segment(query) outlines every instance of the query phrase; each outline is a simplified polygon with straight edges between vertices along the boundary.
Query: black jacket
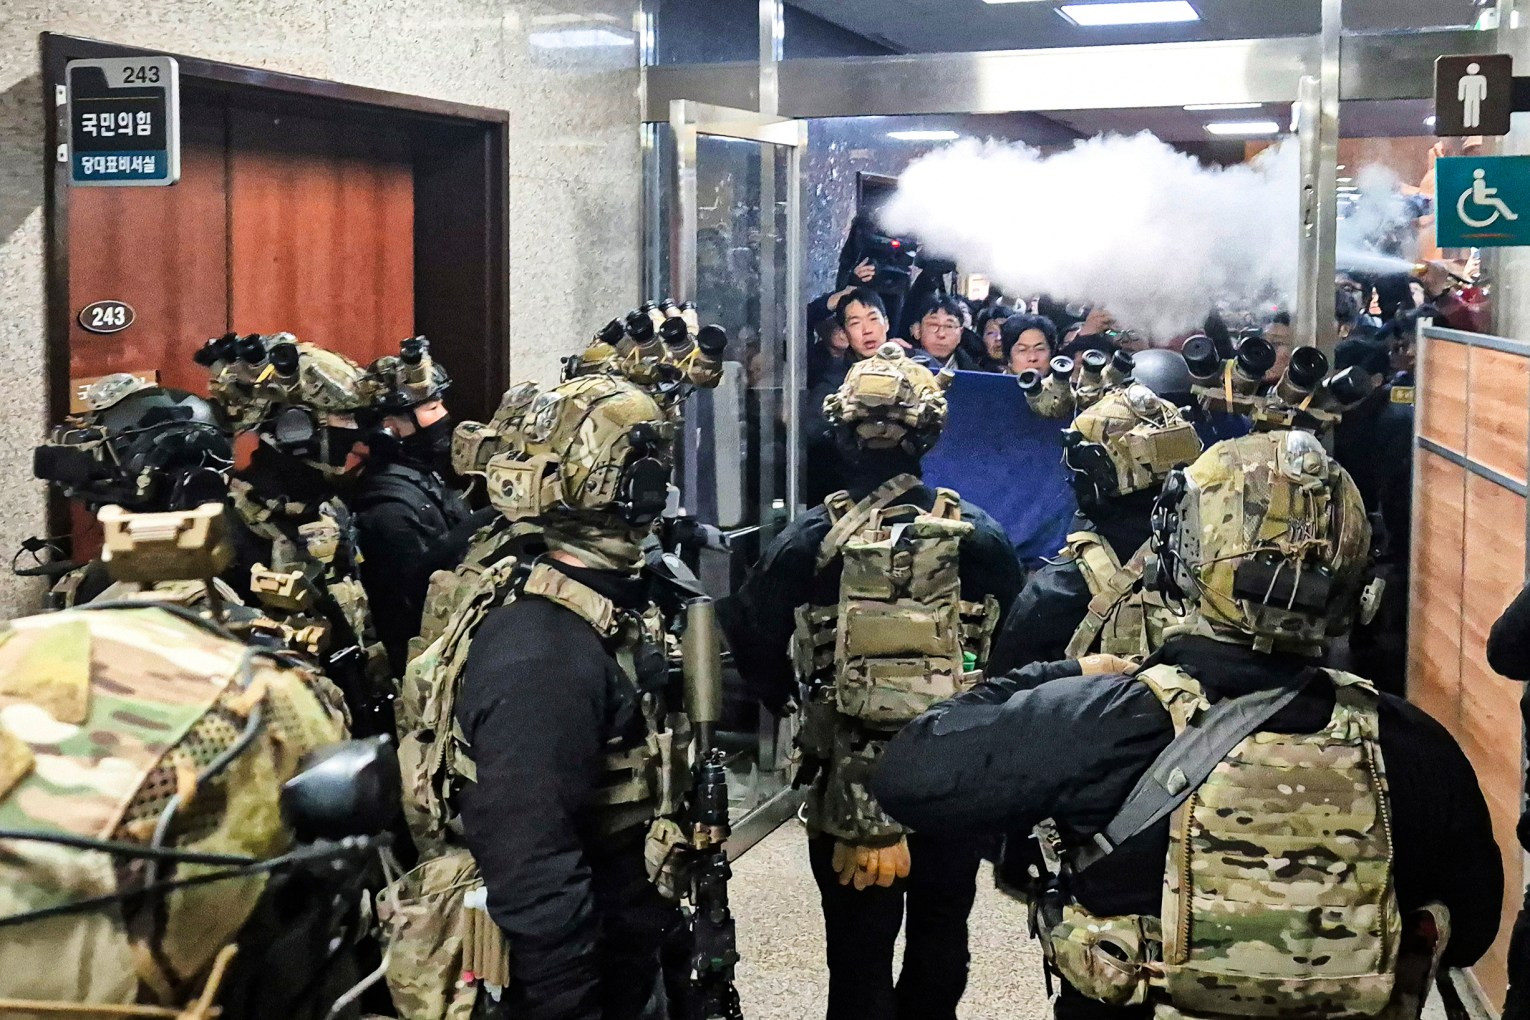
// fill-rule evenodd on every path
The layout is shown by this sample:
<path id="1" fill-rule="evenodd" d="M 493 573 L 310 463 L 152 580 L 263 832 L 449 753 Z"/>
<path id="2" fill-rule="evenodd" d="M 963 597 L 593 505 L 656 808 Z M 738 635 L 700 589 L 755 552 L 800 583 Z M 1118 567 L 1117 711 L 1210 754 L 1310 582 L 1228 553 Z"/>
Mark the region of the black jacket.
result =
<path id="1" fill-rule="evenodd" d="M 1491 627 L 1486 647 L 1487 664 L 1497 673 L 1515 681 L 1530 681 L 1530 585 L 1526 585 Z M 1518 828 L 1518 838 L 1521 846 L 1530 849 L 1530 810 L 1522 813 Z M 1530 732 L 1530 688 L 1521 695 L 1521 713 L 1526 732 Z"/>
<path id="2" fill-rule="evenodd" d="M 936 707 L 904 728 L 887 748 L 872 790 L 892 817 L 917 830 L 960 835 L 1027 831 L 1048 817 L 1073 838 L 1083 840 L 1104 827 L 1173 734 L 1171 719 L 1145 685 L 1126 676 L 1053 679 L 1063 671 L 1077 673 L 1076 663 L 1040 665 L 995 679 Z M 1469 761 L 1445 729 L 1417 707 L 1388 695 L 1380 696 L 1380 742 L 1391 793 L 1397 898 L 1404 912 L 1430 902 L 1441 902 L 1450 910 L 1451 936 L 1445 962 L 1466 967 L 1486 952 L 1498 929 L 1504 875 L 1486 804 Z M 1255 653 L 1250 649 L 1199 638 L 1178 638 L 1166 644 L 1160 655 L 1196 675 L 1213 700 L 1306 678 L 1308 688 L 1265 727 L 1276 732 L 1313 733 L 1329 720 L 1335 699 L 1332 685 L 1303 658 Z M 1159 914 L 1170 823 L 1166 817 L 1073 881 L 1077 901 L 1096 914 Z"/>
<path id="3" fill-rule="evenodd" d="M 1394 403 L 1391 399 L 1391 386 L 1379 388 L 1357 407 L 1347 412 L 1334 431 L 1334 456 L 1353 478 L 1368 510 L 1382 514 L 1389 538 L 1387 560 L 1407 566 L 1411 518 L 1413 467 L 1414 410 L 1411 404 Z"/>
<path id="4" fill-rule="evenodd" d="M 796 695 L 796 681 L 789 653 L 797 607 L 804 604 L 833 605 L 839 600 L 840 562 L 836 559 L 821 574 L 816 572 L 816 553 L 831 527 L 825 506 L 819 505 L 797 517 L 774 541 L 737 594 L 719 602 L 718 615 L 740 673 L 755 694 L 767 707 L 778 710 Z M 1021 582 L 1019 565 L 1007 535 L 992 517 L 973 503 L 962 501 L 963 520 L 974 525 L 974 531 L 961 541 L 959 568 L 963 600 L 980 601 L 991 593 L 998 601 L 1001 620 L 1014 600 Z M 894 502 L 928 509 L 934 506 L 935 492 L 921 483 Z M 852 487 L 850 495 L 860 499 L 875 486 Z"/>
<path id="5" fill-rule="evenodd" d="M 402 677 L 406 661 L 408 641 L 419 633 L 430 576 L 435 570 L 453 568 L 467 549 L 462 535 L 453 531 L 471 514 L 463 498 L 437 473 L 398 459 L 369 467 L 350 502 L 354 514 L 361 553 L 360 578 L 368 596 L 378 637 L 386 648 L 394 675 Z"/>
<path id="6" fill-rule="evenodd" d="M 1027 577 L 1025 586 L 1004 620 L 990 656 L 988 673 L 991 677 L 1037 662 L 1052 662 L 1062 659 L 1077 628 L 1085 619 L 1092 596 L 1079 564 L 1073 559 L 1047 560 Z M 1104 508 L 1097 514 L 1099 525 L 1079 512 L 1070 524 L 1070 533 L 1085 531 L 1098 533 L 1124 565 L 1148 538 L 1150 513 L 1155 492 L 1129 496 L 1130 504 L 1122 509 Z"/>
<path id="7" fill-rule="evenodd" d="M 618 667 L 595 630 L 577 614 L 546 599 L 523 596 L 488 613 L 471 641 L 455 713 L 478 773 L 460 797 L 465 839 L 488 887 L 488 911 L 509 937 L 513 978 L 508 1009 L 514 1020 L 611 1020 L 626 1013 L 601 1005 L 640 993 L 624 986 L 644 978 L 626 968 L 632 953 L 653 950 L 675 920 L 675 912 L 648 883 L 643 858 L 644 826 L 601 838 L 592 825 L 595 793 L 603 774 L 602 757 L 609 740 L 633 743 L 643 738 L 641 708 L 616 679 Z M 647 581 L 548 562 L 627 609 L 647 604 Z"/>

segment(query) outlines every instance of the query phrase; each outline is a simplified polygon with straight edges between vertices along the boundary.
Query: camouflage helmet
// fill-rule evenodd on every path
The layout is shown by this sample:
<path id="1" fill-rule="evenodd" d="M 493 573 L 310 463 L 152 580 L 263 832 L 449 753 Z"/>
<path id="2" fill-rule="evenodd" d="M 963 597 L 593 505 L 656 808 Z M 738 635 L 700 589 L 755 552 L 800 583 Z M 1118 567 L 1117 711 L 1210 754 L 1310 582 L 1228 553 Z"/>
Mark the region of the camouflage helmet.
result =
<path id="1" fill-rule="evenodd" d="M 275 419 L 285 408 L 301 407 L 317 414 L 351 415 L 366 406 L 368 393 L 363 370 L 346 356 L 296 339 L 291 333 L 235 337 L 232 333 L 210 342 L 197 354 L 197 360 L 211 371 L 210 393 L 229 423 L 237 429 L 257 429 Z"/>
<path id="2" fill-rule="evenodd" d="M 1072 473 L 1074 486 L 1082 501 L 1088 503 L 1112 499 L 1158 486 L 1172 470 L 1191 464 L 1202 452 L 1201 442 L 1192 425 L 1185 421 L 1176 407 L 1141 384 L 1134 383 L 1108 393 L 1081 412 L 1064 432 L 1065 462 Z"/>
<path id="3" fill-rule="evenodd" d="M 503 395 L 500 405 L 489 423 L 470 421 L 461 422 L 454 428 L 451 451 L 451 459 L 454 472 L 464 477 L 485 475 L 488 463 L 494 457 L 510 449 L 510 437 L 519 426 L 525 414 L 540 393 L 539 387 L 533 382 L 526 381 L 514 385 Z"/>
<path id="4" fill-rule="evenodd" d="M 1213 445 L 1188 469 L 1171 474 L 1153 514 L 1153 541 L 1157 557 L 1156 582 L 1168 596 L 1195 603 L 1193 630 L 1219 640 L 1250 644 L 1257 650 L 1320 654 L 1331 637 L 1348 632 L 1365 587 L 1370 559 L 1371 527 L 1360 495 L 1352 479 L 1309 432 L 1289 431 L 1253 434 Z"/>
<path id="5" fill-rule="evenodd" d="M 635 524 L 649 524 L 664 507 L 672 462 L 673 427 L 654 398 L 643 388 L 621 377 L 601 374 L 575 378 L 543 393 L 524 386 L 512 389 L 495 427 L 506 447 L 488 459 L 485 470 L 491 502 L 511 521 L 571 510 L 613 517 Z"/>
<path id="6" fill-rule="evenodd" d="M 823 414 L 833 426 L 851 429 L 858 445 L 868 449 L 889 449 L 900 447 L 913 454 L 921 454 L 934 445 L 944 427 L 949 409 L 944 392 L 953 377 L 948 371 L 936 375 L 906 356 L 898 344 L 888 341 L 872 357 L 853 364 L 838 390 L 824 399 Z"/>
<path id="7" fill-rule="evenodd" d="M 133 393 L 150 388 L 155 385 L 135 374 L 123 372 L 111 374 L 101 377 L 87 387 L 81 397 L 81 401 L 88 412 L 99 412 L 111 407 Z"/>
<path id="8" fill-rule="evenodd" d="M 399 355 L 388 355 L 374 361 L 367 369 L 366 378 L 370 403 L 375 410 L 386 415 L 406 415 L 412 408 L 442 398 L 450 387 L 451 378 L 444 368 L 431 357 L 428 339 L 417 335 L 401 342 Z"/>

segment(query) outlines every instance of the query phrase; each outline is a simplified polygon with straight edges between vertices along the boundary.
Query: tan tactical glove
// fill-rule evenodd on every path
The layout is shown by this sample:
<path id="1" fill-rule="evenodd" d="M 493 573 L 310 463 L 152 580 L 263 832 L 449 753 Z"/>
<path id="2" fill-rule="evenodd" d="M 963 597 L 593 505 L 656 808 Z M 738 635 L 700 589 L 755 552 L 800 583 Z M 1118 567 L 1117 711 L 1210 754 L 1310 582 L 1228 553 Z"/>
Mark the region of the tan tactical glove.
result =
<path id="1" fill-rule="evenodd" d="M 1094 654 L 1084 656 L 1078 660 L 1082 675 L 1086 676 L 1103 675 L 1132 674 L 1139 664 L 1133 660 L 1109 654 Z"/>
<path id="2" fill-rule="evenodd" d="M 906 838 L 900 838 L 895 844 L 884 847 L 864 846 L 835 841 L 831 865 L 838 875 L 841 886 L 853 883 L 858 892 L 874 885 L 887 888 L 898 878 L 906 878 L 910 873 L 911 861 Z"/>

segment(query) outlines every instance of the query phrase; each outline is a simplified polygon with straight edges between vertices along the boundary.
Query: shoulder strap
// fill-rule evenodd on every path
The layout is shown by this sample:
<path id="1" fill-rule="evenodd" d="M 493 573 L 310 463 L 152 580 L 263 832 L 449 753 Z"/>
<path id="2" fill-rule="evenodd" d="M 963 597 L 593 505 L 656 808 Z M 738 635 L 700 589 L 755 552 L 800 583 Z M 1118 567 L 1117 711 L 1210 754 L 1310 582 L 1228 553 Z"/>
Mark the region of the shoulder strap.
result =
<path id="1" fill-rule="evenodd" d="M 1113 550 L 1099 535 L 1088 531 L 1070 533 L 1066 539 L 1066 547 L 1073 555 L 1080 568 L 1092 596 L 1098 596 L 1105 592 L 1109 583 L 1121 570 L 1121 566 Z"/>
<path id="2" fill-rule="evenodd" d="M 821 570 L 832 560 L 846 540 L 861 529 L 874 513 L 889 506 L 899 497 L 920 484 L 920 480 L 912 474 L 900 474 L 882 484 L 836 521 L 820 545 L 815 569 Z"/>
<path id="3" fill-rule="evenodd" d="M 962 520 L 961 497 L 957 491 L 947 488 L 938 488 L 933 506 L 929 514 L 930 516 L 951 521 L 958 521 Z"/>
<path id="4" fill-rule="evenodd" d="M 522 589 L 524 593 L 545 598 L 568 609 L 588 622 L 603 639 L 609 639 L 617 633 L 620 627 L 618 608 L 609 599 L 564 573 L 542 562 L 533 565 Z"/>
<path id="5" fill-rule="evenodd" d="M 1305 683 L 1288 687 L 1267 689 L 1219 702 L 1190 720 L 1154 761 L 1104 829 L 1070 855 L 1070 867 L 1079 873 L 1111 854 L 1120 845 L 1166 816 L 1191 796 L 1234 748 L 1254 733 L 1301 692 Z M 1169 686 L 1156 666 L 1141 677 L 1162 701 L 1184 693 L 1184 685 Z"/>

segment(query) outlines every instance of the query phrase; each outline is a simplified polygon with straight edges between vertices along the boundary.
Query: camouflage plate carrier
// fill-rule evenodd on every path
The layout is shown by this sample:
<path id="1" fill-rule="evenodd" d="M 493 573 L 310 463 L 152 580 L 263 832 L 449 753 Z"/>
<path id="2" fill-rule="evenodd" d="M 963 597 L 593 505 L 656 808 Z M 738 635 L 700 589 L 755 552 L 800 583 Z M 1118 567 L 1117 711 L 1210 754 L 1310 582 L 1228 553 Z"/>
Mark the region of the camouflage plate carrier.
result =
<path id="1" fill-rule="evenodd" d="M 313 669 L 268 652 L 258 652 L 165 610 L 147 605 L 141 608 L 75 609 L 12 621 L 0 629 L 0 828 L 147 845 L 173 796 L 181 798 L 164 845 L 182 851 L 274 857 L 289 849 L 291 837 L 277 810 L 279 787 L 294 774 L 304 753 L 345 738 L 339 692 Z M 162 898 L 128 898 L 90 912 L 61 915 L 0 928 L 0 1013 L 15 1019 L 60 1015 L 60 1005 L 95 1004 L 91 1016 L 126 1016 L 110 1006 L 136 1004 L 140 1016 L 203 1016 L 188 1006 L 214 974 L 265 887 L 265 875 L 252 876 L 180 889 Z M 0 921 L 91 897 L 130 892 L 148 880 L 148 863 L 50 843 L 0 840 Z M 218 777 L 198 781 L 208 764 L 234 746 L 255 725 L 253 741 Z M 218 867 L 162 864 L 159 880 L 190 878 Z M 25 1008 L 28 1003 L 53 1003 L 46 1013 Z"/>
<path id="2" fill-rule="evenodd" d="M 942 488 L 929 512 L 894 502 L 920 482 L 913 475 L 899 475 L 856 504 L 842 491 L 826 500 L 831 528 L 818 549 L 817 568 L 820 572 L 838 558 L 842 563 L 839 601 L 833 606 L 802 605 L 797 611 L 792 653 L 797 676 L 811 689 L 799 742 L 803 756 L 827 764 L 827 775 L 809 798 L 809 825 L 849 841 L 889 841 L 908 831 L 884 814 L 865 787 L 886 738 L 932 706 L 979 681 L 998 616 L 998 602 L 991 594 L 981 603 L 964 602 L 960 597 L 959 545 L 973 526 L 961 520 L 960 496 Z"/>
<path id="3" fill-rule="evenodd" d="M 1172 814 L 1161 916 L 1097 917 L 1070 902 L 1046 940 L 1048 960 L 1080 992 L 1114 1006 L 1154 1003 L 1158 1017 L 1356 1017 L 1382 1014 L 1393 997 L 1401 927 L 1393 886 L 1393 852 L 1385 770 L 1378 739 L 1377 695 L 1369 681 L 1329 669 L 1337 696 L 1329 724 L 1312 734 L 1255 733 L 1244 738 Z M 1170 714 L 1177 737 L 1210 706 L 1198 681 L 1174 667 L 1156 666 L 1139 675 Z"/>
<path id="4" fill-rule="evenodd" d="M 1110 545 L 1094 532 L 1076 532 L 1068 535 L 1062 558 L 1076 563 L 1088 587 L 1091 597 L 1086 616 L 1075 631 L 1066 649 L 1065 658 L 1076 659 L 1091 653 L 1125 656 L 1147 656 L 1162 645 L 1164 627 L 1180 618 L 1157 591 L 1147 589 L 1144 583 L 1146 561 L 1151 552 L 1150 543 L 1144 543 L 1123 567 Z"/>
<path id="5" fill-rule="evenodd" d="M 297 525 L 295 538 L 278 521 L 282 514 L 254 498 L 249 484 L 236 478 L 230 482 L 230 501 L 243 524 L 254 534 L 271 543 L 271 563 L 253 565 L 249 582 L 255 600 L 278 620 L 317 635 L 327 635 L 330 625 L 322 597 L 330 598 L 366 656 L 366 676 L 381 689 L 394 687 L 385 649 L 375 638 L 368 599 L 354 568 L 361 561 L 350 516 L 342 504 L 327 501 L 319 505 L 313 520 Z M 308 654 L 319 655 L 324 649 L 312 647 Z"/>
<path id="6" fill-rule="evenodd" d="M 456 798 L 465 783 L 476 781 L 476 769 L 454 711 L 473 636 L 490 611 L 523 596 L 543 597 L 573 612 L 593 628 L 621 668 L 624 682 L 637 686 L 636 655 L 645 644 L 668 649 L 657 607 L 641 615 L 619 609 L 610 600 L 543 562 L 527 566 L 508 556 L 482 570 L 447 629 L 408 666 L 399 712 L 401 727 L 400 757 L 406 817 L 423 862 L 382 894 L 378 910 L 391 951 L 387 981 L 403 1020 L 466 1020 L 477 998 L 477 980 L 500 985 L 491 976 L 509 973 L 507 946 L 482 907 L 484 885 L 470 854 L 462 846 Z M 668 817 L 680 810 L 691 778 L 685 756 L 690 728 L 683 713 L 668 713 L 661 697 L 642 696 L 646 741 L 633 747 L 609 744 L 595 804 L 594 829 L 601 836 L 649 824 L 651 837 L 672 845 L 680 831 Z M 657 870 L 674 862 L 650 859 L 650 875 L 663 891 L 673 877 Z"/>

